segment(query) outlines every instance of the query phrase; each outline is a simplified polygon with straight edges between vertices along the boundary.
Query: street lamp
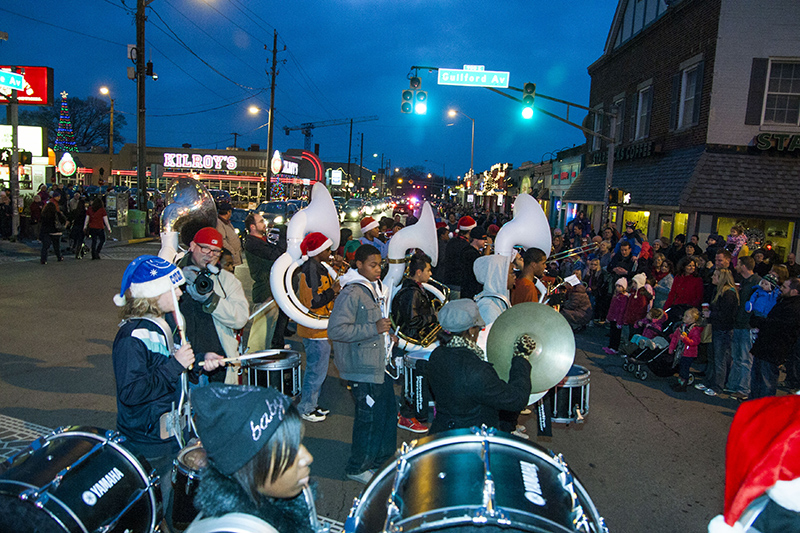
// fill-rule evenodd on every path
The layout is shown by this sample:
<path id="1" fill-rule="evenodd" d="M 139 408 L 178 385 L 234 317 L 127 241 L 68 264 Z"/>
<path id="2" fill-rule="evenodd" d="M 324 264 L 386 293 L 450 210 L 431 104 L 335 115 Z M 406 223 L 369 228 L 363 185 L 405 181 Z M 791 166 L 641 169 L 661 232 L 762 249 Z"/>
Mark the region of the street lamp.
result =
<path id="1" fill-rule="evenodd" d="M 112 178 L 113 158 L 114 149 L 113 151 L 114 141 L 114 107 L 115 99 L 110 97 L 110 93 L 107 87 L 104 86 L 100 88 L 100 93 L 108 97 L 110 101 L 110 116 L 109 139 L 109 182 Z"/>
<path id="2" fill-rule="evenodd" d="M 474 173 L 474 137 L 475 121 L 473 118 L 459 110 L 455 109 L 450 109 L 447 114 L 451 117 L 455 117 L 458 113 L 464 116 L 472 121 L 472 131 L 471 152 L 470 175 L 471 177 Z"/>
<path id="3" fill-rule="evenodd" d="M 442 199 L 446 198 L 445 197 L 445 175 L 446 177 L 445 163 L 441 163 L 436 161 L 426 159 L 425 162 L 429 162 L 442 165 Z M 431 174 L 429 173 L 427 178 L 431 178 Z"/>

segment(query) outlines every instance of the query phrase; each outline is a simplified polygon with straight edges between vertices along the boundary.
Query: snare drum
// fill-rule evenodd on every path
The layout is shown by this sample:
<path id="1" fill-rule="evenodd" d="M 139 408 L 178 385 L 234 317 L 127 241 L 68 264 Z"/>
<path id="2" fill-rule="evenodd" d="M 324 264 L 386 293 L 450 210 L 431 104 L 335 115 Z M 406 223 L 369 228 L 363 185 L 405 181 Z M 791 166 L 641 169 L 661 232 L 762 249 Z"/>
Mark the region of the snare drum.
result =
<path id="1" fill-rule="evenodd" d="M 78 532 L 97 531 L 147 533 L 152 532 L 161 520 L 161 496 L 157 478 L 146 460 L 123 445 L 124 438 L 116 432 L 87 427 L 71 426 L 37 439 L 29 447 L 7 461 L 8 468 L 0 477 L 0 531 L 29 532 L 51 531 Z"/>
<path id="2" fill-rule="evenodd" d="M 578 365 L 573 365 L 569 371 L 565 380 L 554 388 L 553 408 L 552 421 L 559 423 L 582 422 L 589 410 L 590 370 Z"/>
<path id="3" fill-rule="evenodd" d="M 398 459 L 389 464 L 371 480 L 360 498 L 356 500 L 345 525 L 347 533 L 372 533 L 378 531 L 402 531 L 406 533 L 434 531 L 473 531 L 473 526 L 486 526 L 488 531 L 562 533 L 566 532 L 599 533 L 606 531 L 603 522 L 589 496 L 561 458 L 535 444 L 499 435 L 485 428 L 452 431 L 421 439 L 415 444 L 404 446 Z"/>
<path id="4" fill-rule="evenodd" d="M 287 350 L 273 350 L 248 355 L 249 359 L 242 359 L 242 368 L 247 370 L 247 384 L 252 386 L 273 387 L 288 397 L 295 397 L 300 395 L 302 382 L 301 365 L 301 357 L 299 353 Z M 264 354 L 260 356 L 256 356 L 260 353 Z"/>
<path id="5" fill-rule="evenodd" d="M 172 517 L 173 525 L 179 529 L 185 529 L 198 514 L 193 502 L 200 480 L 208 464 L 207 454 L 201 443 L 195 441 L 183 448 L 179 453 L 173 464 L 172 476 L 173 494 L 173 504 Z"/>

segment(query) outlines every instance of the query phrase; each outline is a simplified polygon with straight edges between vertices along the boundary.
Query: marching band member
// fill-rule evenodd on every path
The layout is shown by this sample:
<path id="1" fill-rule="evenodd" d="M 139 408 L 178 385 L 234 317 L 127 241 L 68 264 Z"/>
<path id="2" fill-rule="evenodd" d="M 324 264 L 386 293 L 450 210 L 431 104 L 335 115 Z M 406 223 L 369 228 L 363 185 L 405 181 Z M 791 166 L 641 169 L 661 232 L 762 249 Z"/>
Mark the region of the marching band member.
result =
<path id="1" fill-rule="evenodd" d="M 339 291 L 339 283 L 335 282 L 322 262 L 330 257 L 332 241 L 320 232 L 312 232 L 305 236 L 300 246 L 302 255 L 307 259 L 300 268 L 300 277 L 298 289 L 298 299 L 312 312 L 320 316 L 330 316 L 334 300 Z M 298 409 L 302 418 L 310 422 L 320 422 L 325 420 L 330 411 L 317 405 L 323 382 L 327 375 L 331 350 L 327 329 L 314 329 L 298 324 L 297 333 L 302 340 L 306 356 L 306 367 L 301 390 L 301 399 L 298 405 Z"/>
<path id="2" fill-rule="evenodd" d="M 445 249 L 445 256 L 438 259 L 443 262 L 444 278 L 442 281 L 451 289 L 451 298 L 456 299 L 460 298 L 461 285 L 463 280 L 462 257 L 463 253 L 470 245 L 468 238 L 470 231 L 478 225 L 473 218 L 469 216 L 464 216 L 459 219 L 457 228 L 459 233 L 449 240 Z"/>
<path id="3" fill-rule="evenodd" d="M 516 281 L 511 299 L 511 304 L 513 305 L 524 302 L 539 302 L 542 295 L 541 288 L 536 285 L 540 278 L 545 274 L 547 257 L 545 253 L 541 250 L 536 248 L 529 248 L 522 254 L 523 262 L 523 269 L 521 275 Z"/>
<path id="4" fill-rule="evenodd" d="M 408 276 L 404 278 L 401 286 L 392 302 L 392 317 L 394 325 L 408 337 L 416 339 L 422 339 L 421 333 L 437 323 L 436 313 L 431 299 L 422 285 L 430 280 L 432 272 L 431 265 L 431 258 L 423 253 L 416 253 L 410 260 L 408 271 Z M 427 421 L 428 413 L 429 393 L 425 378 L 421 384 L 422 394 L 418 409 L 416 405 L 410 408 L 403 401 L 397 427 L 416 433 L 426 433 L 428 429 L 423 423 Z M 396 355 L 401 355 L 400 351 L 396 348 Z"/>
<path id="5" fill-rule="evenodd" d="M 436 400 L 436 414 L 430 429 L 430 434 L 453 429 L 485 425 L 498 428 L 500 409 L 518 413 L 527 406 L 531 389 L 531 365 L 527 358 L 536 346 L 530 338 L 523 334 L 516 342 L 508 384 L 499 377 L 491 364 L 486 361 L 482 350 L 476 343 L 477 335 L 485 325 L 474 300 L 460 299 L 446 303 L 439 312 L 439 321 L 442 328 L 454 334 L 446 345 L 437 347 L 431 355 L 426 371 L 433 394 Z"/>
<path id="6" fill-rule="evenodd" d="M 490 324 L 504 311 L 510 307 L 509 291 L 514 288 L 516 280 L 513 263 L 508 256 L 498 255 L 481 256 L 475 261 L 473 268 L 477 281 L 483 285 L 483 290 L 474 297 L 478 306 L 480 314 L 485 323 Z"/>
<path id="7" fill-rule="evenodd" d="M 368 216 L 361 220 L 360 224 L 362 236 L 360 240 L 361 245 L 368 244 L 374 246 L 380 251 L 381 257 L 385 259 L 388 253 L 388 244 L 380 240 L 379 236 L 380 234 L 379 222 L 372 217 Z"/>
<path id="8" fill-rule="evenodd" d="M 238 512 L 264 521 L 257 530 L 267 533 L 313 531 L 311 524 L 316 518 L 311 498 L 308 502 L 302 493 L 309 483 L 310 467 L 314 458 L 301 442 L 303 435 L 302 421 L 291 400 L 273 388 L 228 385 L 214 383 L 193 391 L 194 418 L 198 434 L 208 455 L 209 465 L 200 482 L 194 502 L 201 516 L 187 531 L 200 530 L 217 516 L 216 523 L 223 525 L 235 518 Z"/>

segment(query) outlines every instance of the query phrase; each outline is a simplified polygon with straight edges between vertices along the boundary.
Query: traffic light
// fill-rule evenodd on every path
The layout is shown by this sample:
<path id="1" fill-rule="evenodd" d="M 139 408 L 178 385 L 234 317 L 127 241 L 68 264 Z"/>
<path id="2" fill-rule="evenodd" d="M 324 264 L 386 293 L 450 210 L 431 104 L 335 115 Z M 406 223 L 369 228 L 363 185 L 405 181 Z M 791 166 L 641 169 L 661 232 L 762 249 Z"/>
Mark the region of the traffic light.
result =
<path id="1" fill-rule="evenodd" d="M 20 151 L 19 154 L 19 164 L 22 165 L 30 165 L 32 162 L 32 153 L 28 151 Z"/>
<path id="2" fill-rule="evenodd" d="M 409 89 L 402 90 L 401 113 L 413 113 L 413 104 L 414 96 L 413 91 Z"/>
<path id="3" fill-rule="evenodd" d="M 415 98 L 414 109 L 415 114 L 425 115 L 427 111 L 427 91 L 417 90 L 414 95 Z"/>
<path id="4" fill-rule="evenodd" d="M 421 80 L 419 77 L 415 76 L 411 78 L 410 79 L 410 87 L 415 90 L 420 88 L 421 84 Z"/>
<path id="5" fill-rule="evenodd" d="M 610 205 L 618 205 L 629 204 L 631 198 L 630 194 L 625 191 L 621 189 L 615 188 L 610 188 L 608 195 L 608 200 Z"/>
<path id="6" fill-rule="evenodd" d="M 522 99 L 523 107 L 522 114 L 523 118 L 528 119 L 532 118 L 533 114 L 533 107 L 535 98 L 536 84 L 531 82 L 526 82 L 523 87 L 523 95 Z"/>

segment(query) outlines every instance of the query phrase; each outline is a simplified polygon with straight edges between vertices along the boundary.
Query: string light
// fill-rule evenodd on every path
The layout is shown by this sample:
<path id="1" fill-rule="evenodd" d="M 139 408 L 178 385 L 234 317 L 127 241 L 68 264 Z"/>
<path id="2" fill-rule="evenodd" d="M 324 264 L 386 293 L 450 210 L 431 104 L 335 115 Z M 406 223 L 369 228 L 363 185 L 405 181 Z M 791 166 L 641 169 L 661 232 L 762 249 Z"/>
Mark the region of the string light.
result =
<path id="1" fill-rule="evenodd" d="M 68 152 L 78 152 L 77 148 L 68 107 L 67 100 L 68 93 L 65 91 L 60 94 L 62 98 L 57 136 L 56 142 L 54 148 L 55 151 Z"/>

